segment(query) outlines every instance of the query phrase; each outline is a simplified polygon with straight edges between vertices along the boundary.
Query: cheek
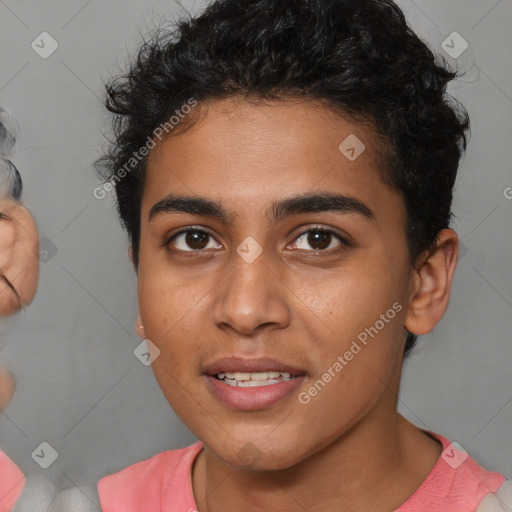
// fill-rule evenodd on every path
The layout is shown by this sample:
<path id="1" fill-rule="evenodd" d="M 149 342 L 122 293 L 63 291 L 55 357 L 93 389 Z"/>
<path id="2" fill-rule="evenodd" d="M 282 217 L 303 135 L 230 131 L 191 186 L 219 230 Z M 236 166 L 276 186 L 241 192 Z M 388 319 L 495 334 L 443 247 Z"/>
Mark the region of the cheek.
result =
<path id="1" fill-rule="evenodd" d="M 204 294 L 192 283 L 187 283 L 175 275 L 156 266 L 149 268 L 140 267 L 138 277 L 138 298 L 139 308 L 147 337 L 154 337 L 154 342 L 164 343 L 167 338 L 175 333 L 178 327 L 191 321 L 201 305 L 201 298 Z"/>
<path id="2" fill-rule="evenodd" d="M 398 269 L 389 267 L 385 268 L 381 263 L 362 263 L 358 265 L 349 265 L 338 270 L 321 275 L 317 274 L 296 276 L 289 286 L 294 292 L 295 300 L 295 312 L 303 317 L 302 323 L 310 328 L 314 338 L 323 338 L 336 348 L 343 349 L 343 343 L 355 337 L 366 328 L 373 326 L 380 316 L 390 309 L 395 302 L 401 301 L 403 296 L 402 283 L 404 277 Z M 389 315 L 396 318 L 396 311 L 392 310 Z"/>
<path id="3" fill-rule="evenodd" d="M 397 341 L 401 331 L 400 321 L 395 317 L 379 331 L 372 325 L 373 329 L 361 330 L 362 336 L 357 337 L 358 329 L 346 328 L 353 332 L 344 338 L 339 338 L 329 346 L 319 345 L 309 353 L 310 360 L 315 360 L 315 370 L 297 398 L 298 402 L 297 406 L 303 427 L 301 435 L 307 438 L 312 445 L 319 443 L 325 445 L 350 428 L 374 408 L 384 395 L 389 395 L 386 390 L 394 388 L 393 380 L 397 362 L 400 358 Z M 315 439 L 315 432 L 323 432 L 323 438 Z"/>
<path id="4" fill-rule="evenodd" d="M 398 358 L 401 345 L 405 308 L 403 298 L 401 269 L 386 267 L 378 262 L 371 264 L 362 264 L 340 272 L 323 281 L 316 295 L 303 295 L 304 312 L 301 324 L 309 333 L 312 343 L 307 358 L 314 364 L 314 374 L 310 381 L 304 401 L 316 402 L 317 414 L 334 414 L 328 410 L 342 400 L 348 409 L 339 413 L 342 417 L 350 410 L 349 416 L 356 414 L 358 405 L 362 407 L 383 391 Z M 319 394 L 324 397 L 317 400 Z"/>
<path id="5" fill-rule="evenodd" d="M 140 268 L 138 280 L 138 294 L 139 308 L 146 337 L 150 339 L 160 350 L 160 354 L 152 365 L 155 375 L 167 397 L 179 392 L 181 382 L 186 383 L 195 376 L 195 372 L 198 367 L 197 360 L 201 341 L 205 338 L 205 319 L 204 308 L 206 303 L 205 290 L 196 286 L 193 282 L 187 283 L 180 280 L 166 272 L 160 272 L 158 267 Z"/>
<path id="6" fill-rule="evenodd" d="M 353 273 L 345 279 L 343 297 L 339 298 L 345 319 L 352 319 L 346 324 L 352 327 L 352 335 L 356 336 L 361 332 L 373 326 L 384 315 L 385 328 L 383 330 L 381 321 L 377 325 L 379 331 L 383 331 L 384 337 L 389 337 L 389 325 L 395 326 L 400 323 L 399 313 L 405 309 L 404 299 L 408 275 L 407 270 L 402 253 L 394 254 L 394 261 L 390 255 L 386 256 L 386 247 L 376 247 Z M 400 304 L 393 308 L 394 303 Z"/>

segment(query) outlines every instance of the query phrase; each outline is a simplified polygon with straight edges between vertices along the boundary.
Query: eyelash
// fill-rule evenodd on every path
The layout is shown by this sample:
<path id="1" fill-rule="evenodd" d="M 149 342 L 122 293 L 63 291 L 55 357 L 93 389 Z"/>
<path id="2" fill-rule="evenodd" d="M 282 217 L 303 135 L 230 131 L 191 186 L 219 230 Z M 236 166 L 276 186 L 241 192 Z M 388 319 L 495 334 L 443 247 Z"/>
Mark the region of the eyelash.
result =
<path id="1" fill-rule="evenodd" d="M 333 249 L 321 249 L 307 250 L 304 252 L 315 253 L 329 253 L 338 252 L 352 246 L 352 244 L 344 237 L 336 231 L 332 229 L 319 226 L 309 226 L 308 229 L 300 233 L 295 237 L 294 241 L 311 232 L 320 232 L 334 236 L 339 241 L 341 245 Z M 206 229 L 202 228 L 197 228 L 190 226 L 179 231 L 166 238 L 164 245 L 170 252 L 183 254 L 189 253 L 193 254 L 198 252 L 201 253 L 206 252 L 204 249 L 200 250 L 194 250 L 186 251 L 179 249 L 171 249 L 170 246 L 171 242 L 180 235 L 191 232 L 198 233 L 203 233 L 215 239 L 214 235 Z M 303 251 L 303 249 L 297 249 Z"/>

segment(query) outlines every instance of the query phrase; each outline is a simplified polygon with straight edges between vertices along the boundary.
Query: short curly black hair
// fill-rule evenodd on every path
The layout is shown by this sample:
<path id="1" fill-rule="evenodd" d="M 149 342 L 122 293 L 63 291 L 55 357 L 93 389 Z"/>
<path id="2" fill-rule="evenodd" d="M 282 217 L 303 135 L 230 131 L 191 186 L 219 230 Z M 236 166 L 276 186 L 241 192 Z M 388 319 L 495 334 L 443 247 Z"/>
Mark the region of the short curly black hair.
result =
<path id="1" fill-rule="evenodd" d="M 114 77 L 107 85 L 106 107 L 113 115 L 114 141 L 105 155 L 96 162 L 97 171 L 102 178 L 115 184 L 118 211 L 130 238 L 135 267 L 138 263 L 141 205 L 147 158 L 134 159 L 133 155 L 143 147 L 156 128 L 164 123 L 191 98 L 202 104 L 232 96 L 265 100 L 301 99 L 321 102 L 343 116 L 371 127 L 380 139 L 382 180 L 402 193 L 406 204 L 408 245 L 412 265 L 420 254 L 434 246 L 439 231 L 450 226 L 452 193 L 460 158 L 467 144 L 465 131 L 469 129 L 469 117 L 463 106 L 446 93 L 447 83 L 458 76 L 425 45 L 408 25 L 400 8 L 390 0 L 218 0 L 208 5 L 200 16 L 182 16 L 171 28 L 160 28 L 143 42 L 137 57 L 125 75 Z M 182 131 L 193 125 L 197 117 L 192 113 L 177 127 Z M 417 336 L 409 332 L 404 351 L 405 357 L 415 344 Z M 118 172 L 129 160 L 132 167 L 119 178 Z"/>

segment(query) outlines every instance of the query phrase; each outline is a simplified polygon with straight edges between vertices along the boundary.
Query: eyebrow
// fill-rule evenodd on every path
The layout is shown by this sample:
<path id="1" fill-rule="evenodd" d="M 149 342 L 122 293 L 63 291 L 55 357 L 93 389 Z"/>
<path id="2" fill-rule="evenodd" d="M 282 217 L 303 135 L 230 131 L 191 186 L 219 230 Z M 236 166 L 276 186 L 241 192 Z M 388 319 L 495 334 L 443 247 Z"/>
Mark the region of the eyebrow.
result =
<path id="1" fill-rule="evenodd" d="M 306 213 L 333 212 L 343 214 L 356 214 L 368 220 L 374 220 L 375 216 L 369 207 L 358 199 L 351 196 L 327 192 L 305 194 L 278 200 L 273 203 L 267 213 L 269 219 L 275 223 L 286 217 L 296 214 Z M 149 222 L 159 215 L 177 213 L 185 213 L 215 218 L 226 224 L 232 223 L 236 216 L 224 209 L 220 202 L 202 197 L 192 196 L 181 196 L 170 194 L 153 205 L 149 213 Z"/>

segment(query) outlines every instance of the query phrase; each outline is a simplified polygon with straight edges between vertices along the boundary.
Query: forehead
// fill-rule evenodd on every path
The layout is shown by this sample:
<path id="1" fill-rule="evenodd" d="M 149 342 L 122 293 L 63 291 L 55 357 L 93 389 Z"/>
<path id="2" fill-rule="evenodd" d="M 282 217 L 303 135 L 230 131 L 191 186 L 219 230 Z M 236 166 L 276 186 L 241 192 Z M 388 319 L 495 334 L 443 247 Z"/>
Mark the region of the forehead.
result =
<path id="1" fill-rule="evenodd" d="M 190 128 L 159 141 L 148 157 L 142 211 L 147 215 L 151 207 L 169 193 L 219 199 L 234 213 L 251 215 L 278 198 L 317 191 L 330 191 L 345 194 L 372 203 L 377 213 L 391 208 L 399 211 L 403 205 L 400 195 L 382 182 L 379 163 L 382 159 L 376 137 L 369 128 L 351 122 L 318 102 L 288 100 L 269 102 L 250 102 L 235 97 L 198 106 L 197 122 Z"/>

